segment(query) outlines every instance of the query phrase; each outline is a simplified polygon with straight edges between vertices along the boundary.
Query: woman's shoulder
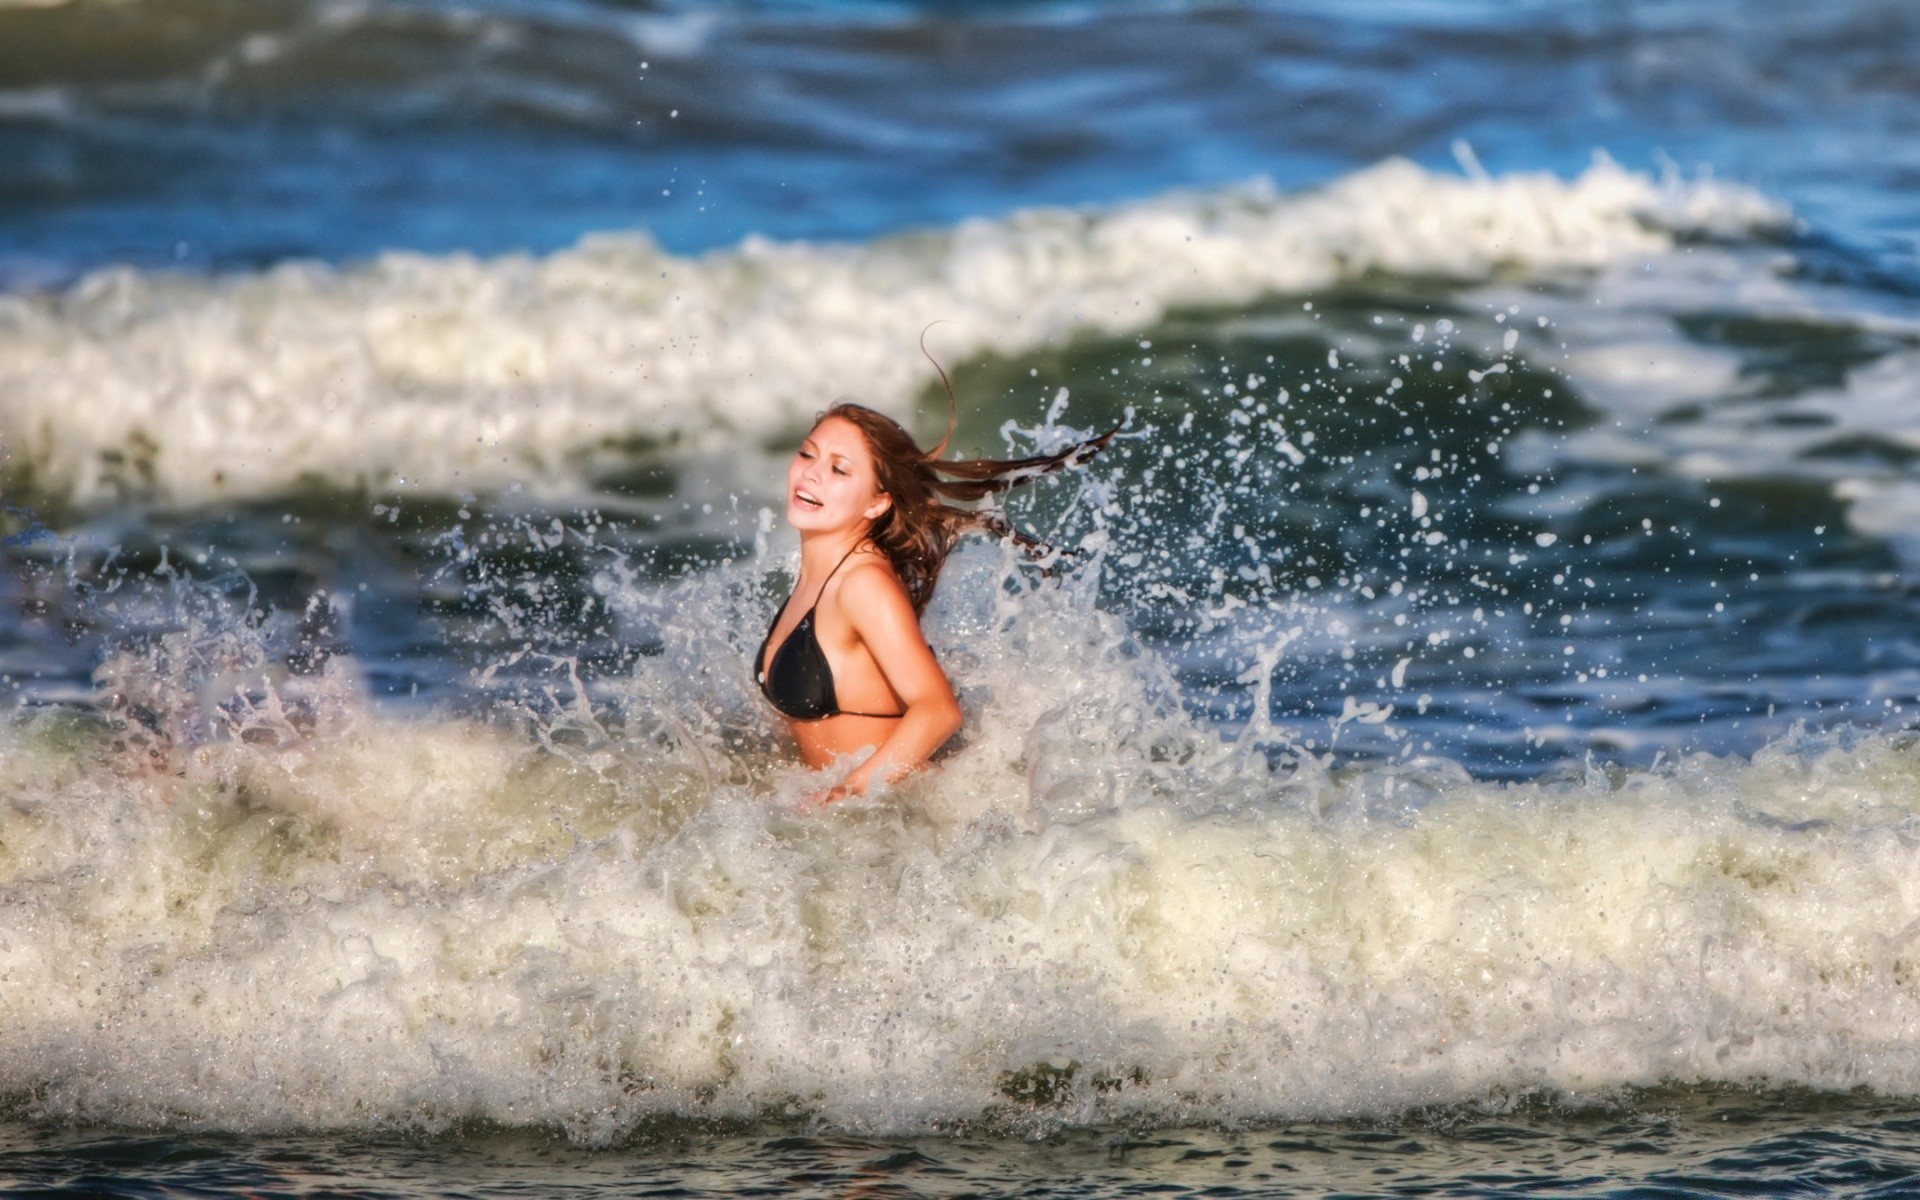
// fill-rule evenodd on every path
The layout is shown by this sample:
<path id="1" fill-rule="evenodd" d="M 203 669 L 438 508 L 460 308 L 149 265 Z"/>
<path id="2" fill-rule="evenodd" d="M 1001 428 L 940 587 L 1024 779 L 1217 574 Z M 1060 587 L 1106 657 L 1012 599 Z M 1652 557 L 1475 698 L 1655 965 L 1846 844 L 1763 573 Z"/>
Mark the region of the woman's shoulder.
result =
<path id="1" fill-rule="evenodd" d="M 896 597 L 904 600 L 907 596 L 906 588 L 889 558 L 877 549 L 864 548 L 849 559 L 835 581 L 835 599 L 842 604 L 863 605 L 886 602 Z"/>

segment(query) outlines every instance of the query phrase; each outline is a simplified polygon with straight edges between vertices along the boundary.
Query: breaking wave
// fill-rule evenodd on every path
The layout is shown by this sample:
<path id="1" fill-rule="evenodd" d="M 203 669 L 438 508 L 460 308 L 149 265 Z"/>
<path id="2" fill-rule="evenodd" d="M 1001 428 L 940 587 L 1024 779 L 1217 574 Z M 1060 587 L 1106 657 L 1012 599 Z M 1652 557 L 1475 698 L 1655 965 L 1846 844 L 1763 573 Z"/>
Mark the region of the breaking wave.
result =
<path id="1" fill-rule="evenodd" d="M 292 670 L 272 631 L 203 589 L 176 588 L 166 632 L 128 646 L 102 666 L 98 706 L 21 715 L 0 736 L 0 1089 L 15 1112 L 218 1128 L 442 1127 L 466 1120 L 557 1127 L 586 1142 L 616 1140 L 651 1117 L 800 1116 L 834 1128 L 903 1132 L 988 1122 L 1199 1121 L 1378 1113 L 1539 1093 L 1593 1096 L 1662 1081 L 1724 1081 L 1920 1093 L 1920 861 L 1913 837 L 1920 745 L 1899 734 L 1794 735 L 1748 760 L 1696 755 L 1632 773 L 1591 767 L 1520 784 L 1479 783 L 1448 762 L 1415 758 L 1336 768 L 1263 723 L 1223 732 L 1185 713 L 1163 663 L 1094 604 L 1088 579 L 1028 579 L 998 550 L 976 547 L 958 561 L 929 625 L 972 718 L 964 744 L 938 770 L 888 799 L 809 814 L 795 805 L 819 780 L 786 762 L 740 664 L 767 614 L 755 567 L 718 568 L 650 593 L 602 579 L 609 602 L 666 648 L 595 688 L 555 660 L 541 706 L 495 708 L 490 719 L 395 713 L 367 701 L 348 657 Z"/>
<path id="2" fill-rule="evenodd" d="M 62 292 L 0 297 L 0 422 L 15 483 L 84 508 L 131 497 L 193 505 L 277 495 L 311 486 L 382 491 L 404 486 L 446 494 L 518 484 L 574 492 L 599 460 L 643 448 L 718 449 L 782 436 L 841 394 L 902 414 L 929 379 L 914 342 L 927 323 L 944 319 L 939 348 L 948 356 L 1015 355 L 1081 334 L 1142 330 L 1178 308 L 1220 306 L 1325 287 L 1375 273 L 1480 284 L 1510 274 L 1536 280 L 1670 255 L 1689 238 L 1750 238 L 1787 222 L 1780 207 L 1737 185 L 1656 179 L 1601 160 L 1571 181 L 1544 174 L 1447 176 L 1394 160 L 1302 194 L 1283 194 L 1262 183 L 1093 210 L 1038 210 L 859 245 L 749 242 L 695 259 L 667 255 L 641 234 L 597 235 L 550 257 L 479 258 L 392 253 L 353 267 L 290 263 L 261 273 L 211 278 L 127 269 L 105 270 Z"/>

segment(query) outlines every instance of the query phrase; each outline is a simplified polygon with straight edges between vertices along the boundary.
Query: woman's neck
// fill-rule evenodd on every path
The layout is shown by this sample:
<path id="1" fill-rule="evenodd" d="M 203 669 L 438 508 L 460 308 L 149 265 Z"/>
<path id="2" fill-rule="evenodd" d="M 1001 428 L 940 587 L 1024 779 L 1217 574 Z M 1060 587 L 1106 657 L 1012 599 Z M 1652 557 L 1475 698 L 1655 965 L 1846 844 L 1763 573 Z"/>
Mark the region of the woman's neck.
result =
<path id="1" fill-rule="evenodd" d="M 859 543 L 867 538 L 869 530 L 865 527 L 846 531 L 826 531 L 803 535 L 801 541 L 801 578 L 810 583 L 821 581 L 843 561 Z"/>

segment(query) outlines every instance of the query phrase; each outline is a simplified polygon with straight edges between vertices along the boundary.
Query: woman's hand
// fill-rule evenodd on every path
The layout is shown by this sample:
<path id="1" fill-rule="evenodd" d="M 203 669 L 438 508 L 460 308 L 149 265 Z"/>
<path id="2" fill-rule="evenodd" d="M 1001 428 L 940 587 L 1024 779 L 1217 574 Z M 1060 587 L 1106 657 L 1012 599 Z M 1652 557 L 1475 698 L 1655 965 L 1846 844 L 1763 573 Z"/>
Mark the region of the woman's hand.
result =
<path id="1" fill-rule="evenodd" d="M 866 795 L 879 780 L 875 780 L 875 756 L 870 757 L 841 780 L 838 784 L 809 795 L 805 803 L 806 808 L 813 809 L 822 808 L 839 801 Z M 914 772 L 896 766 L 884 775 L 884 782 L 890 784 Z"/>
<path id="2" fill-rule="evenodd" d="M 803 807 L 810 810 L 823 808 L 838 801 L 862 794 L 865 787 L 854 787 L 845 781 L 826 790 L 809 795 L 805 801 Z"/>
<path id="3" fill-rule="evenodd" d="M 868 762 L 854 769 L 838 784 L 809 796 L 805 806 L 811 809 L 822 808 L 839 801 L 865 795 L 873 783 L 872 774 L 868 764 L 873 761 L 870 757 Z"/>

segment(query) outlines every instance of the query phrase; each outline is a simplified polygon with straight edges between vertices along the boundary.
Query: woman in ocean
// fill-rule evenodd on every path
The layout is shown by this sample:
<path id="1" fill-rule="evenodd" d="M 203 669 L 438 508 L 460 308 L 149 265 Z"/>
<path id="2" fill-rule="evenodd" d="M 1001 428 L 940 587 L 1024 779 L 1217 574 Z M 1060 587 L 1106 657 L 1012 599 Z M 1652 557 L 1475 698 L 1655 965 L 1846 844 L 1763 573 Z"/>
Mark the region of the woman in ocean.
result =
<path id="1" fill-rule="evenodd" d="M 931 451 L 922 451 L 898 422 L 865 406 L 842 402 L 829 409 L 801 442 L 788 468 L 786 518 L 800 534 L 801 562 L 795 586 L 756 653 L 753 672 L 762 691 L 784 718 L 806 764 L 817 769 L 871 747 L 873 752 L 819 800 L 829 802 L 914 773 L 959 729 L 963 719 L 950 682 L 925 641 L 919 622 L 947 558 L 963 534 L 974 531 L 1010 536 L 1031 553 L 1045 548 L 1011 529 L 998 513 L 959 507 L 1066 466 L 1080 464 L 1104 447 L 1118 429 L 1052 454 L 1014 460 L 940 460 L 952 433 Z"/>

